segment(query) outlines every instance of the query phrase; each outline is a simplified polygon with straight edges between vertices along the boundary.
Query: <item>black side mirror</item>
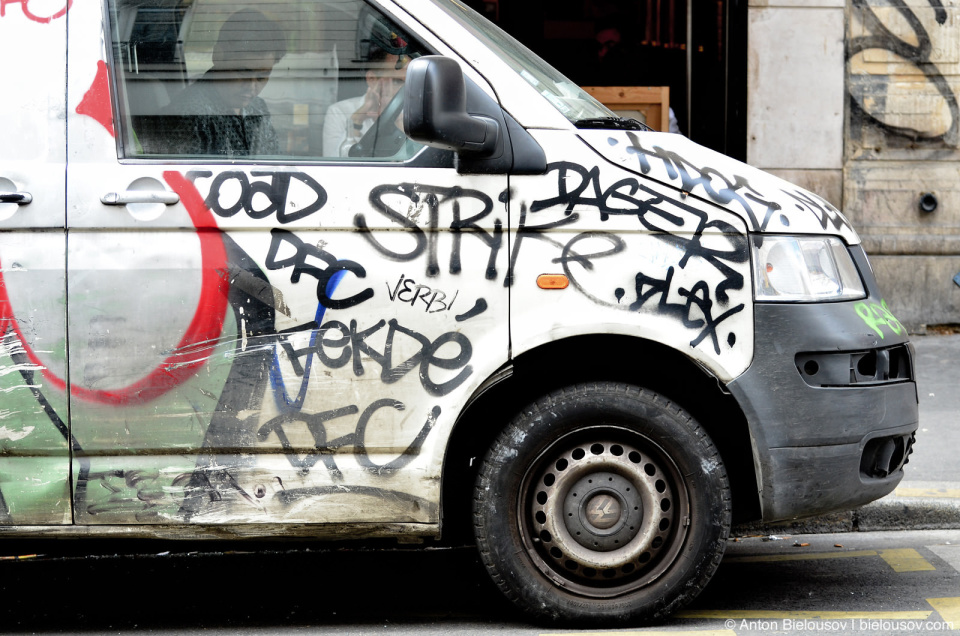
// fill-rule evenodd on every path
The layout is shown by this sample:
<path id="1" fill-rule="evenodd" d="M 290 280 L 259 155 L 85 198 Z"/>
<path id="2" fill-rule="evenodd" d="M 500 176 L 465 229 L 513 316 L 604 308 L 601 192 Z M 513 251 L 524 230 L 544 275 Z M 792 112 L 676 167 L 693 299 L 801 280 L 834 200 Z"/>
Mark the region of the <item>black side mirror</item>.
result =
<path id="1" fill-rule="evenodd" d="M 454 151 L 463 155 L 489 156 L 496 150 L 500 133 L 500 125 L 493 119 L 485 116 L 469 114 L 466 109 L 466 93 L 464 77 L 458 63 L 453 59 L 441 56 L 424 56 L 412 60 L 407 67 L 404 94 L 403 127 L 407 136 L 416 141 L 430 146 Z"/>

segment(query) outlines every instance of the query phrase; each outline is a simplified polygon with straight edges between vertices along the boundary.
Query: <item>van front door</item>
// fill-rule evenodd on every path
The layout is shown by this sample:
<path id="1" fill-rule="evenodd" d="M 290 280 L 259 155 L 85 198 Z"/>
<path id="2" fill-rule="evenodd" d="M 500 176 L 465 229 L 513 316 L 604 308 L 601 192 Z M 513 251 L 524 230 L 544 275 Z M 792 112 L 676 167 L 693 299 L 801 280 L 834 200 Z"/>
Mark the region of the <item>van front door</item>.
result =
<path id="1" fill-rule="evenodd" d="M 65 264 L 65 238 L 64 234 L 66 130 L 65 126 L 66 16 L 69 4 L 20 1 L 0 4 L 0 56 L 3 60 L 4 96 L 0 101 L 0 121 L 3 131 L 0 147 L 0 525 L 44 525 L 70 523 L 72 517 L 69 481 L 71 439 L 66 397 Z"/>
<path id="2" fill-rule="evenodd" d="M 94 9 L 71 21 L 71 103 L 94 93 L 114 98 L 114 117 L 102 119 L 70 112 L 69 246 L 71 403 L 75 433 L 82 450 L 75 465 L 77 519 L 81 523 L 380 523 L 364 532 L 395 531 L 398 523 L 421 524 L 427 533 L 439 522 L 439 475 L 447 435 L 468 396 L 508 357 L 506 267 L 506 174 L 463 177 L 454 170 L 452 154 L 416 145 L 398 130 L 401 89 L 408 60 L 425 53 L 445 52 L 441 43 L 404 27 L 405 18 L 360 1 L 289 0 L 241 10 L 222 0 L 202 0 L 192 3 L 117 0 L 109 6 L 109 52 L 90 36 L 101 22 Z"/>

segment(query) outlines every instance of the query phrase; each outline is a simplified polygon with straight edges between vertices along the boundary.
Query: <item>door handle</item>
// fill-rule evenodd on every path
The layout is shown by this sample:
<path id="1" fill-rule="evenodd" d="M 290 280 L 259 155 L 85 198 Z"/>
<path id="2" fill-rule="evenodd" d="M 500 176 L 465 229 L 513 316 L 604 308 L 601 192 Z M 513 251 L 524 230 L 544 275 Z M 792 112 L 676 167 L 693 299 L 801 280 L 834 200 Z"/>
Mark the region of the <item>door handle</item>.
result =
<path id="1" fill-rule="evenodd" d="M 28 204 L 32 202 L 32 194 L 25 192 L 0 192 L 0 203 L 16 203 L 20 205 Z"/>
<path id="2" fill-rule="evenodd" d="M 111 192 L 106 194 L 101 197 L 101 202 L 106 205 L 121 206 L 132 204 L 153 204 L 160 203 L 166 205 L 174 205 L 180 202 L 180 197 L 176 192 L 160 191 L 124 191 L 122 192 Z"/>

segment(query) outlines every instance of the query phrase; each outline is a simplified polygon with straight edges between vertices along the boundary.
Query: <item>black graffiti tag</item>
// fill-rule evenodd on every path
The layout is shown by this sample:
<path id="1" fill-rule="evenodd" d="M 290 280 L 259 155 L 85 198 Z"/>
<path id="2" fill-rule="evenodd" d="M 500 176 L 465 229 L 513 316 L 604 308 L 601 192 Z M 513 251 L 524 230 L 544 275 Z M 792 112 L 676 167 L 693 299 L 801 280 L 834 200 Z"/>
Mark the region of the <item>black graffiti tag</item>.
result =
<path id="1" fill-rule="evenodd" d="M 712 290 L 705 280 L 694 280 L 688 288 L 678 286 L 674 293 L 685 302 L 669 302 L 675 268 L 670 266 L 666 279 L 660 281 L 638 271 L 635 284 L 637 300 L 625 308 L 638 312 L 659 293 L 658 313 L 679 319 L 686 328 L 700 330 L 690 344 L 694 347 L 709 337 L 716 353 L 720 354 L 718 327 L 724 320 L 742 311 L 746 305 L 740 303 L 715 316 L 715 302 L 725 308 L 730 302 L 730 292 L 744 288 L 744 276 L 732 266 L 749 260 L 747 237 L 730 223 L 719 219 L 711 220 L 706 212 L 681 200 L 668 198 L 634 177 L 624 177 L 604 188 L 599 167 L 588 168 L 569 162 L 556 162 L 548 166 L 548 170 L 557 174 L 557 195 L 531 203 L 529 214 L 554 207 L 562 207 L 565 217 L 537 226 L 529 226 L 527 208 L 521 204 L 518 232 L 511 258 L 510 284 L 521 244 L 525 238 L 534 238 L 555 245 L 561 254 L 551 261 L 560 265 L 572 286 L 596 303 L 617 307 L 627 294 L 621 287 L 614 291 L 616 302 L 594 295 L 581 280 L 580 272 L 594 271 L 597 260 L 612 258 L 624 253 L 628 247 L 623 238 L 611 232 L 595 231 L 582 232 L 563 242 L 547 232 L 576 222 L 588 207 L 597 209 L 603 222 L 614 216 L 635 216 L 651 236 L 674 247 L 680 255 L 675 266 L 683 269 L 694 256 L 711 265 L 722 277 Z M 722 188 L 715 188 L 709 175 L 699 172 L 702 182 L 719 196 L 733 196 Z M 737 337 L 731 331 L 726 342 L 732 347 Z M 739 187 L 736 182 L 725 181 L 731 190 Z M 711 245 L 705 244 L 705 236 L 711 236 Z M 723 246 L 718 246 L 718 237 L 722 237 Z M 694 180 L 687 169 L 691 186 Z"/>
<path id="2" fill-rule="evenodd" d="M 265 442 L 271 434 L 275 434 L 286 452 L 284 454 L 293 466 L 306 475 L 319 461 L 323 464 L 334 480 L 343 480 L 343 474 L 336 462 L 334 454 L 339 448 L 354 446 L 356 461 L 366 470 L 376 474 L 393 473 L 407 465 L 416 457 L 441 413 L 440 406 L 433 406 L 425 422 L 407 448 L 395 458 L 384 464 L 378 464 L 370 458 L 366 444 L 367 429 L 375 413 L 387 407 L 402 412 L 406 407 L 401 401 L 390 399 L 381 399 L 372 403 L 361 413 L 353 432 L 334 439 L 327 439 L 326 422 L 358 413 L 360 409 L 354 405 L 314 414 L 295 412 L 275 417 L 261 426 L 258 431 L 258 440 Z M 286 428 L 301 421 L 306 426 L 314 440 L 314 447 L 302 456 L 298 455 L 288 436 Z"/>
<path id="3" fill-rule="evenodd" d="M 809 213 L 819 220 L 821 227 L 826 230 L 831 226 L 835 229 L 840 230 L 847 225 L 842 215 L 826 201 L 820 197 L 811 193 L 805 192 L 799 190 L 793 191 L 784 190 L 785 193 L 796 201 L 796 207 L 801 210 Z"/>
<path id="4" fill-rule="evenodd" d="M 240 171 L 220 172 L 213 180 L 204 203 L 212 212 L 223 218 L 230 218 L 242 210 L 249 218 L 259 220 L 275 215 L 278 223 L 286 224 L 309 216 L 323 207 L 327 200 L 327 194 L 324 188 L 308 174 L 297 172 L 275 172 L 251 171 L 251 177 L 265 177 L 266 180 L 250 181 L 245 173 Z M 313 199 L 306 204 L 294 205 L 289 196 L 291 185 L 294 180 L 307 187 Z M 240 191 L 235 199 L 224 201 L 226 184 L 233 184 Z M 203 173 L 192 173 L 197 176 L 211 176 L 209 172 Z M 295 211 L 287 211 L 296 207 L 300 207 Z"/>
<path id="5" fill-rule="evenodd" d="M 511 287 L 514 282 L 514 272 L 521 252 L 521 248 L 527 239 L 533 239 L 548 243 L 562 250 L 564 244 L 551 236 L 551 231 L 561 227 L 573 224 L 580 220 L 579 214 L 573 213 L 559 220 L 534 226 L 528 223 L 528 209 L 526 204 L 520 203 L 519 225 L 514 237 L 510 258 L 509 268 L 504 280 L 504 287 Z"/>
<path id="6" fill-rule="evenodd" d="M 466 234 L 482 241 L 490 250 L 484 275 L 489 281 L 497 278 L 496 259 L 503 242 L 502 220 L 494 220 L 494 229 L 488 232 L 477 224 L 493 212 L 493 203 L 490 197 L 481 191 L 454 187 L 425 186 L 403 183 L 396 185 L 382 185 L 373 189 L 369 197 L 370 203 L 379 213 L 404 230 L 414 239 L 410 250 L 404 252 L 395 250 L 383 245 L 370 228 L 364 214 L 357 214 L 353 223 L 373 247 L 384 256 L 400 262 L 409 262 L 427 254 L 426 276 L 431 277 L 437 276 L 440 270 L 437 244 L 441 207 L 449 202 L 452 212 L 452 219 L 448 226 L 453 240 L 448 269 L 451 274 L 459 274 L 462 269 L 461 254 L 462 236 Z M 411 213 L 405 214 L 389 205 L 385 199 L 393 195 L 406 199 Z M 462 218 L 462 202 L 467 200 L 480 201 L 481 210 L 468 218 Z M 420 228 L 417 221 L 422 205 L 427 208 L 427 230 Z"/>
<path id="7" fill-rule="evenodd" d="M 362 303 L 374 296 L 373 289 L 367 288 L 350 297 L 342 299 L 332 299 L 329 295 L 333 291 L 328 289 L 328 285 L 333 276 L 341 272 L 350 272 L 359 278 L 365 278 L 367 272 L 360 264 L 353 261 L 339 259 L 322 249 L 306 243 L 292 232 L 274 227 L 271 231 L 271 244 L 265 262 L 266 269 L 273 270 L 292 268 L 290 281 L 297 284 L 304 273 L 317 279 L 317 299 L 327 309 L 347 309 Z M 294 251 L 293 255 L 282 258 L 278 257 L 282 251 L 288 251 L 291 247 Z"/>
<path id="8" fill-rule="evenodd" d="M 440 416 L 441 410 L 439 406 L 434 406 L 417 435 L 408 447 L 400 456 L 385 464 L 378 464 L 370 460 L 366 445 L 366 432 L 370 419 L 377 410 L 384 408 L 391 408 L 401 411 L 405 409 L 405 405 L 398 400 L 386 399 L 381 399 L 370 405 L 361 416 L 356 427 L 355 442 L 358 463 L 369 471 L 379 474 L 384 472 L 389 473 L 398 470 L 411 462 L 423 444 L 432 428 Z"/>
<path id="9" fill-rule="evenodd" d="M 644 147 L 637 135 L 628 132 L 632 145 L 627 147 L 627 152 L 638 157 L 641 172 L 646 175 L 653 169 L 653 162 L 659 162 L 671 180 L 679 180 L 681 191 L 685 193 L 695 192 L 715 203 L 725 206 L 734 204 L 743 210 L 747 216 L 751 230 L 765 231 L 774 215 L 779 213 L 779 222 L 786 227 L 790 227 L 790 218 L 782 208 L 781 204 L 766 197 L 750 184 L 749 180 L 741 175 L 726 176 L 719 171 L 708 166 L 697 166 L 676 152 L 656 146 L 650 149 Z M 842 214 L 824 199 L 807 194 L 796 188 L 783 188 L 782 192 L 799 201 L 798 208 L 815 216 L 825 230 L 830 223 L 837 229 L 851 228 Z"/>
<path id="10" fill-rule="evenodd" d="M 677 153 L 657 146 L 649 149 L 643 146 L 638 135 L 627 133 L 631 143 L 627 148 L 627 153 L 637 156 L 642 174 L 648 174 L 652 169 L 654 161 L 660 162 L 670 180 L 680 180 L 680 187 L 683 192 L 690 193 L 696 191 L 715 203 L 722 205 L 736 204 L 748 215 L 752 229 L 761 231 L 765 230 L 774 214 L 781 209 L 780 203 L 764 198 L 762 194 L 752 187 L 747 179 L 740 175 L 727 176 L 710 166 L 697 166 Z M 789 225 L 788 219 L 781 217 L 784 224 Z"/>
<path id="11" fill-rule="evenodd" d="M 387 291 L 390 301 L 408 304 L 412 307 L 422 303 L 424 313 L 437 313 L 445 311 L 451 311 L 459 293 L 458 289 L 451 298 L 446 292 L 423 284 L 419 284 L 414 280 L 402 274 L 394 286 L 387 285 Z"/>
<path id="12" fill-rule="evenodd" d="M 741 303 L 731 308 L 718 316 L 713 317 L 713 302 L 710 297 L 709 285 L 702 281 L 695 283 L 690 290 L 680 287 L 677 291 L 678 295 L 686 299 L 686 303 L 672 303 L 667 300 L 673 284 L 674 268 L 670 266 L 664 279 L 658 279 L 647 276 L 641 272 L 636 275 L 636 290 L 637 300 L 630 305 L 630 309 L 639 310 L 651 299 L 658 295 L 657 312 L 667 315 L 671 315 L 680 319 L 685 327 L 693 329 L 701 329 L 700 333 L 690 343 L 690 347 L 695 347 L 709 335 L 716 355 L 721 353 L 717 332 L 718 325 L 731 316 L 743 310 L 746 306 Z M 735 345 L 736 336 L 731 332 L 726 342 L 731 346 Z M 695 307 L 704 318 L 697 318 L 694 313 Z"/>
<path id="13" fill-rule="evenodd" d="M 548 171 L 557 172 L 558 196 L 534 202 L 529 209 L 534 212 L 554 206 L 564 206 L 565 213 L 569 214 L 577 207 L 594 207 L 600 212 L 602 221 L 613 215 L 635 216 L 653 236 L 682 250 L 683 254 L 678 264 L 682 269 L 692 256 L 702 258 L 723 275 L 724 280 L 717 285 L 716 298 L 725 304 L 729 299 L 728 290 L 743 289 L 744 277 L 727 263 L 744 263 L 749 259 L 746 237 L 732 225 L 722 220 L 711 220 L 704 211 L 676 200 L 669 200 L 670 205 L 695 219 L 696 227 L 684 230 L 684 218 L 666 209 L 667 198 L 633 177 L 622 178 L 604 189 L 600 183 L 600 173 L 597 167 L 590 169 L 568 162 L 559 162 L 548 165 Z M 703 234 L 709 230 L 714 230 L 722 234 L 730 245 L 728 249 L 706 247 L 703 243 Z M 571 261 L 571 248 L 569 244 L 564 247 L 566 254 L 561 258 L 565 261 Z M 567 187 L 572 178 L 580 178 L 575 187 Z M 521 225 L 526 220 L 521 210 Z M 558 221 L 551 229 L 563 223 Z M 576 237 L 572 243 L 583 239 Z"/>
<path id="14" fill-rule="evenodd" d="M 459 332 L 447 332 L 432 340 L 416 331 L 400 325 L 395 318 L 387 322 L 382 319 L 368 329 L 360 329 L 357 320 L 351 320 L 349 325 L 335 320 L 328 321 L 321 325 L 312 345 L 295 350 L 288 340 L 288 333 L 317 328 L 314 322 L 284 331 L 281 335 L 281 345 L 286 352 L 297 375 L 303 376 L 306 364 L 299 359 L 315 354 L 326 367 L 336 369 L 351 363 L 354 375 L 361 378 L 365 373 L 364 360 L 370 360 L 381 367 L 380 380 L 386 384 L 393 384 L 417 368 L 421 385 L 432 396 L 444 396 L 460 386 L 472 373 L 472 367 L 468 364 L 472 356 L 472 346 L 468 337 Z M 407 359 L 394 362 L 394 347 L 399 335 L 413 339 L 419 346 L 419 350 Z M 459 371 L 454 377 L 443 382 L 437 382 L 432 379 L 432 369 Z M 378 351 L 366 341 L 379 333 L 387 326 L 383 350 Z M 446 346 L 449 355 L 444 356 L 439 352 Z"/>
<path id="15" fill-rule="evenodd" d="M 577 264 L 582 270 L 590 271 L 594 269 L 594 260 L 615 256 L 623 252 L 626 248 L 626 242 L 620 237 L 612 233 L 592 231 L 580 233 L 561 247 L 561 255 L 551 261 L 561 265 L 564 273 L 570 281 L 572 286 L 595 302 L 600 303 L 606 302 L 591 294 L 580 281 L 571 264 Z M 590 239 L 597 239 L 593 242 L 604 242 L 608 245 L 608 249 L 586 253 L 575 250 L 579 243 Z"/>

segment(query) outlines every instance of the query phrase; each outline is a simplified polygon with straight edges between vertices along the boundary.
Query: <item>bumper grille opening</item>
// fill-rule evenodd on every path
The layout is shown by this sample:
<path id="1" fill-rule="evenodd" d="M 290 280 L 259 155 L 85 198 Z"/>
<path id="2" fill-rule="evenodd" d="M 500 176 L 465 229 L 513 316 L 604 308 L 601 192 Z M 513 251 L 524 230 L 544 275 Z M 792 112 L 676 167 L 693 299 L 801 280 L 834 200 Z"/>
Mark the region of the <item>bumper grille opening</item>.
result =
<path id="1" fill-rule="evenodd" d="M 908 462 L 908 457 L 912 453 L 915 436 L 911 434 L 876 438 L 869 440 L 865 446 L 861 459 L 860 470 L 862 476 L 869 478 L 885 478 L 901 470 Z"/>
<path id="2" fill-rule="evenodd" d="M 807 384 L 816 387 L 843 387 L 895 383 L 913 380 L 911 357 L 908 345 L 902 344 L 891 347 L 851 352 L 818 352 L 797 354 L 795 361 L 798 372 Z"/>

